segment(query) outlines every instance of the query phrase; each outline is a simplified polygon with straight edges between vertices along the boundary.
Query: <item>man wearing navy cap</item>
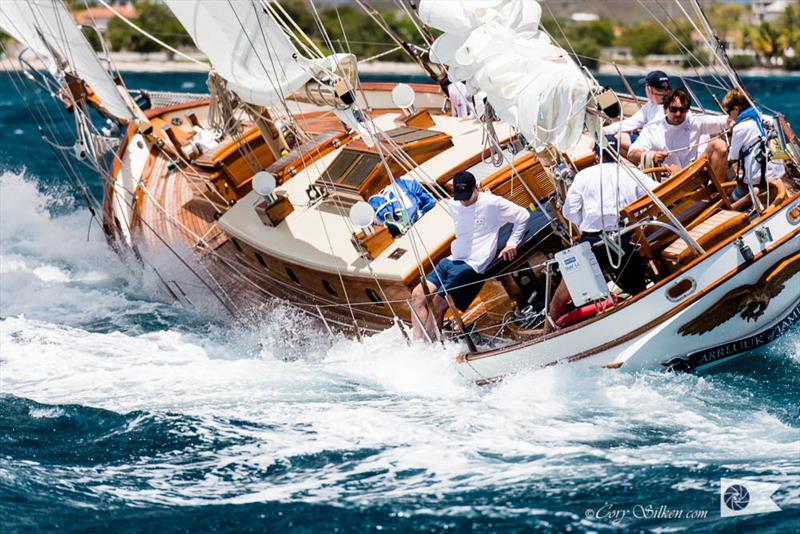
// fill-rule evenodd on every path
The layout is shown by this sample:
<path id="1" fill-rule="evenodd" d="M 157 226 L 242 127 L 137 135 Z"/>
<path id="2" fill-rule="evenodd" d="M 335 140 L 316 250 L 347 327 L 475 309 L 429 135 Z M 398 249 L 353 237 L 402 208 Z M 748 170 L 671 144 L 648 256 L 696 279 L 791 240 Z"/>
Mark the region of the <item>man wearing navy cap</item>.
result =
<path id="1" fill-rule="evenodd" d="M 624 157 L 627 153 L 628 147 L 635 141 L 638 136 L 637 132 L 641 130 L 649 123 L 654 120 L 659 119 L 664 116 L 662 105 L 663 98 L 669 93 L 670 89 L 669 77 L 662 71 L 657 70 L 649 72 L 646 77 L 638 81 L 644 84 L 647 98 L 647 102 L 632 116 L 606 126 L 603 130 L 604 135 L 612 135 L 619 138 L 620 150 Z"/>
<path id="2" fill-rule="evenodd" d="M 422 327 L 433 337 L 435 319 L 441 319 L 448 307 L 444 294 L 450 294 L 458 310 L 465 311 L 479 293 L 485 279 L 484 272 L 497 256 L 499 230 L 507 223 L 513 224 L 512 232 L 499 256 L 510 261 L 516 257 L 517 247 L 523 236 L 530 216 L 527 210 L 506 199 L 478 189 L 474 175 L 464 170 L 453 177 L 453 199 L 447 203 L 454 221 L 455 239 L 451 245 L 451 255 L 440 261 L 423 282 L 427 283 L 428 293 L 433 294 L 432 305 L 435 316 L 431 316 L 427 307 L 425 293 L 421 284 L 417 285 L 412 292 L 411 305 L 419 321 L 412 321 L 416 339 L 423 339 Z"/>

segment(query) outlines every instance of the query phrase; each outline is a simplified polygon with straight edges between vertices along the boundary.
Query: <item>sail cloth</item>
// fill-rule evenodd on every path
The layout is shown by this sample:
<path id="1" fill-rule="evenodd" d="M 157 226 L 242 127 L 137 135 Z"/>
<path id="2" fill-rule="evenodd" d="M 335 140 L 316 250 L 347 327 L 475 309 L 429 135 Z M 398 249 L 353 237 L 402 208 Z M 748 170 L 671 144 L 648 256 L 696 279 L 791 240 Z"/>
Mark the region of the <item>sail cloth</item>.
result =
<path id="1" fill-rule="evenodd" d="M 483 90 L 499 118 L 516 127 L 538 151 L 551 144 L 562 152 L 576 146 L 588 120 L 591 131 L 600 127 L 595 118 L 586 114 L 586 106 L 591 97 L 593 84 L 563 49 L 553 44 L 547 35 L 539 30 L 541 7 L 538 2 L 530 0 L 421 0 L 418 16 L 427 24 L 444 32 L 433 44 L 430 59 L 447 65 L 450 80 L 466 82 L 471 95 Z"/>
<path id="2" fill-rule="evenodd" d="M 75 24 L 70 15 L 60 0 L 3 0 L 0 4 L 0 26 L 11 35 L 30 48 L 42 58 L 49 61 L 51 66 L 66 63 L 74 73 L 90 86 L 104 108 L 110 113 L 125 120 L 133 120 L 135 116 L 113 80 L 82 33 Z"/>
<path id="3" fill-rule="evenodd" d="M 186 29 L 199 49 L 207 55 L 214 68 L 228 83 L 228 88 L 248 103 L 266 106 L 276 104 L 301 87 L 315 76 L 336 69 L 336 57 L 311 61 L 300 54 L 274 19 L 257 0 L 164 0 Z"/>

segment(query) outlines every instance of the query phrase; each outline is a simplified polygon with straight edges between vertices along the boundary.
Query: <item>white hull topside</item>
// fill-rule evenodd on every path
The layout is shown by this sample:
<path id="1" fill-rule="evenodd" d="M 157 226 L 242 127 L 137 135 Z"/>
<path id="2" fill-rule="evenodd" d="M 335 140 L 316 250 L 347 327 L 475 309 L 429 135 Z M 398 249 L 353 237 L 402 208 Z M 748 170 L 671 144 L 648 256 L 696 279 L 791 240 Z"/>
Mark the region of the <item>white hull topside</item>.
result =
<path id="1" fill-rule="evenodd" d="M 800 205 L 800 198 L 795 200 L 742 235 L 743 242 L 755 255 L 755 260 L 748 263 L 735 242 L 729 243 L 672 280 L 627 306 L 608 312 L 592 322 L 526 346 L 513 346 L 488 352 L 467 355 L 459 367 L 462 374 L 479 382 L 489 382 L 522 370 L 562 363 L 577 363 L 586 365 L 620 367 L 627 370 L 666 369 L 676 359 L 685 359 L 673 367 L 678 369 L 695 370 L 767 343 L 800 318 L 800 272 L 785 282 L 784 290 L 770 300 L 763 314 L 755 320 L 745 320 L 739 313 L 725 321 L 718 319 L 719 324 L 704 334 L 682 334 L 677 330 L 705 313 L 734 289 L 757 283 L 763 275 L 782 261 L 800 252 L 800 221 L 790 222 L 788 212 Z M 676 300 L 670 300 L 667 295 L 668 290 L 688 277 L 694 280 L 694 287 Z M 757 231 L 767 227 L 772 239 L 759 238 Z"/>

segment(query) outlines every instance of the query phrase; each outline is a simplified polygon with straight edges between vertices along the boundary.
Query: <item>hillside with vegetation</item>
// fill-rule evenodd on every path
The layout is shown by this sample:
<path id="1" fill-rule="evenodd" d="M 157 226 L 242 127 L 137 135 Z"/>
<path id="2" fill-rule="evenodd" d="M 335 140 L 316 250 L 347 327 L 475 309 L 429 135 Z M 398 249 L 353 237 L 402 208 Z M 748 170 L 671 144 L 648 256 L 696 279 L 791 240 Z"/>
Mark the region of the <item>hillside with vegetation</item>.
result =
<path id="1" fill-rule="evenodd" d="M 639 15 L 609 18 L 607 4 L 597 4 L 599 14 L 592 14 L 591 20 L 576 19 L 574 9 L 591 7 L 590 3 L 562 2 L 546 8 L 542 23 L 546 31 L 563 47 L 589 68 L 596 69 L 603 63 L 646 65 L 665 63 L 675 66 L 692 67 L 705 63 L 708 57 L 703 37 L 690 23 L 659 3 L 653 4 L 653 13 L 644 13 L 633 1 L 630 9 Z M 800 70 L 800 0 L 793 0 L 776 20 L 756 22 L 749 4 L 705 2 L 705 11 L 720 40 L 725 46 L 734 66 L 741 69 L 757 67 L 779 70 Z M 311 10 L 306 0 L 284 0 L 280 3 L 304 32 L 314 40 L 323 51 L 352 52 L 362 60 L 372 58 L 384 61 L 411 61 L 410 57 L 380 29 L 377 23 L 355 3 L 328 3 Z M 166 6 L 159 2 L 136 2 L 136 24 L 173 47 L 191 50 L 192 40 Z M 148 53 L 160 50 L 160 46 L 117 18 L 111 18 L 102 36 L 111 50 Z M 425 44 L 412 20 L 392 2 L 372 3 L 382 9 L 377 15 L 399 40 L 420 48 Z M 85 33 L 96 47 L 100 47 L 96 31 L 86 29 Z M 66 3 L 77 11 L 86 6 L 83 0 Z"/>

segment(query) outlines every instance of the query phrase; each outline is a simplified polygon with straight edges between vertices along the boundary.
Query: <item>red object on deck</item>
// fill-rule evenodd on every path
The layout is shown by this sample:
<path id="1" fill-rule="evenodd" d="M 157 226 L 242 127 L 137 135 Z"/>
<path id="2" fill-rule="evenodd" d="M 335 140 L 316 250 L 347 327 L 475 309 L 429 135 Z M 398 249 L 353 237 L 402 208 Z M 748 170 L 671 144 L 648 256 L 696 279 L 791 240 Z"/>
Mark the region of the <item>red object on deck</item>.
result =
<path id="1" fill-rule="evenodd" d="M 613 296 L 605 300 L 587 304 L 562 315 L 554 322 L 558 328 L 563 328 L 577 323 L 594 316 L 603 311 L 616 304 L 619 300 L 618 296 Z"/>

